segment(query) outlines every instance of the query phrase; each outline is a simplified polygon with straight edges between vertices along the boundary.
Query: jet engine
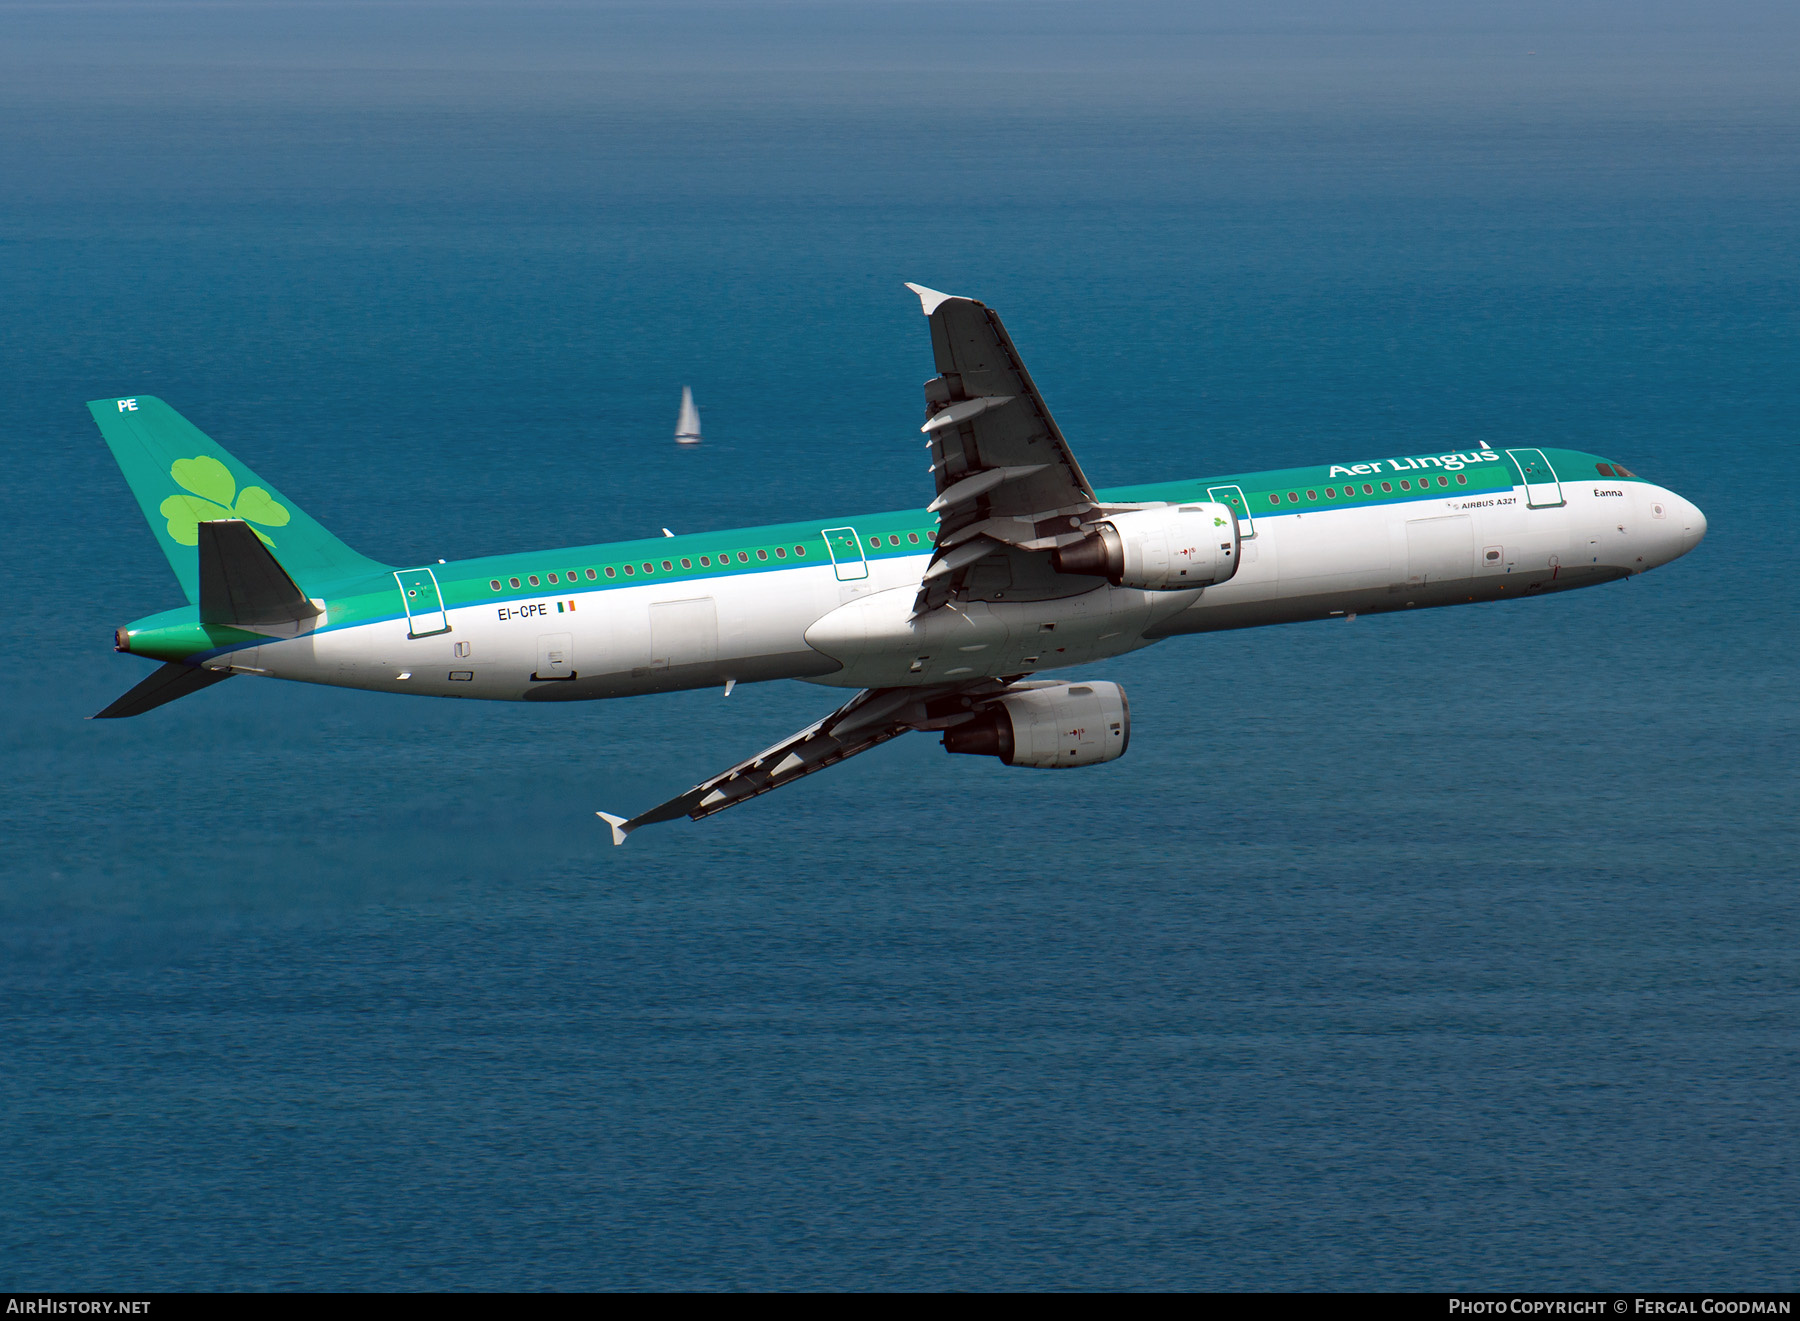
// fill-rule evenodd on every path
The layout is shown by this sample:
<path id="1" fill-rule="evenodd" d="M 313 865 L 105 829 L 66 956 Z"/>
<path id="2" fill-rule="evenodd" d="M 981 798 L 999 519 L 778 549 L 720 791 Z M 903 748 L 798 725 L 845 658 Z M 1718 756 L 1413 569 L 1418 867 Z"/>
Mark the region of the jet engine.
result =
<path id="1" fill-rule="evenodd" d="M 1097 764 L 1117 759 L 1127 750 L 1130 734 L 1129 704 L 1123 689 L 1116 683 L 1100 681 L 1084 683 L 1041 681 L 1019 685 L 978 710 L 975 718 L 945 730 L 942 744 L 949 753 L 996 756 L 1007 765 L 1040 768 L 1062 768 Z"/>
<path id="2" fill-rule="evenodd" d="M 1103 577 L 1114 585 L 1157 591 L 1185 590 L 1225 582 L 1235 574 L 1239 556 L 1238 526 L 1234 511 L 1222 503 L 1208 502 L 1121 512 L 1098 524 L 1089 537 L 1053 552 L 1052 565 L 1060 573 Z"/>

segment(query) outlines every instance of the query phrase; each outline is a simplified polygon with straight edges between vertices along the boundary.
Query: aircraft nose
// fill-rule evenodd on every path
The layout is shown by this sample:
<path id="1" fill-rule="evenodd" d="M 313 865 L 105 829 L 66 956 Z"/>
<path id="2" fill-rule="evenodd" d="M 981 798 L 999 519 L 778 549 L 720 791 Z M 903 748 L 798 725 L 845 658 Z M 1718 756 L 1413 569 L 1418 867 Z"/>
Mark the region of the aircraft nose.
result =
<path id="1" fill-rule="evenodd" d="M 1688 499 L 1666 488 L 1654 487 L 1650 489 L 1652 519 L 1648 525 L 1651 532 L 1646 568 L 1667 563 L 1692 551 L 1699 543 L 1707 531 L 1707 521 L 1702 511 Z"/>
<path id="2" fill-rule="evenodd" d="M 1704 513 L 1690 501 L 1683 497 L 1675 496 L 1672 502 L 1673 507 L 1671 511 L 1681 529 L 1683 554 L 1693 550 L 1705 536 L 1708 525 Z"/>

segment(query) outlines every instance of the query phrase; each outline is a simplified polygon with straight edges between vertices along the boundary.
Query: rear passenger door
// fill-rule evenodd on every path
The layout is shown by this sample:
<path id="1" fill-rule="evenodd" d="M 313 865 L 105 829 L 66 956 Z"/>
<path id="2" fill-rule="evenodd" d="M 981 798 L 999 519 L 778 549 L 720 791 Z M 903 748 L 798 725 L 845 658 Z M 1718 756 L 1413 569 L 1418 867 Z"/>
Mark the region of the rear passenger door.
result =
<path id="1" fill-rule="evenodd" d="M 868 578 L 868 568 L 865 553 L 854 527 L 824 528 L 823 533 L 838 581 L 852 581 Z"/>

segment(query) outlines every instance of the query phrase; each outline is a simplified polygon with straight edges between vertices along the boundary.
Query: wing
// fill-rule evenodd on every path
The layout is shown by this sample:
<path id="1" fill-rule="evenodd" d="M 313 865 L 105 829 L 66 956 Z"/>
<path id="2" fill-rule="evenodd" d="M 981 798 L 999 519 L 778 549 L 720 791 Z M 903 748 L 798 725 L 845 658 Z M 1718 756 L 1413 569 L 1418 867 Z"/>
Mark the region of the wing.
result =
<path id="1" fill-rule="evenodd" d="M 1007 683 L 982 679 L 969 684 L 863 690 L 832 714 L 677 796 L 630 819 L 597 812 L 611 827 L 614 845 L 622 844 L 628 834 L 640 827 L 687 816 L 695 821 L 796 781 L 913 730 L 948 728 L 973 718 L 977 701 L 1007 691 Z"/>
<path id="2" fill-rule="evenodd" d="M 912 285 L 929 320 L 938 376 L 926 384 L 927 420 L 922 430 L 929 438 L 937 496 L 929 508 L 940 518 L 937 544 L 913 608 L 919 614 L 976 591 L 984 573 L 1017 584 L 1022 576 L 1050 579 L 1046 558 L 1052 549 L 1082 539 L 1081 525 L 1097 512 L 1096 496 L 1027 371 L 997 314 L 980 302 Z"/>

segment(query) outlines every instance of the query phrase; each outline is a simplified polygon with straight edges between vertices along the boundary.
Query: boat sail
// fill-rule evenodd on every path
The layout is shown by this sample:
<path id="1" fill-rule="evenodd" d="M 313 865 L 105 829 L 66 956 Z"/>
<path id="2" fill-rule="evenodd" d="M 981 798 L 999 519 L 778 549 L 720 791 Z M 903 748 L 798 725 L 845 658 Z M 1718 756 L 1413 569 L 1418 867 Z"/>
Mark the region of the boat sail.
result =
<path id="1" fill-rule="evenodd" d="M 701 426 L 697 408 L 694 403 L 691 388 L 684 386 L 683 388 L 675 436 L 676 443 L 682 445 L 695 445 L 701 442 Z"/>

